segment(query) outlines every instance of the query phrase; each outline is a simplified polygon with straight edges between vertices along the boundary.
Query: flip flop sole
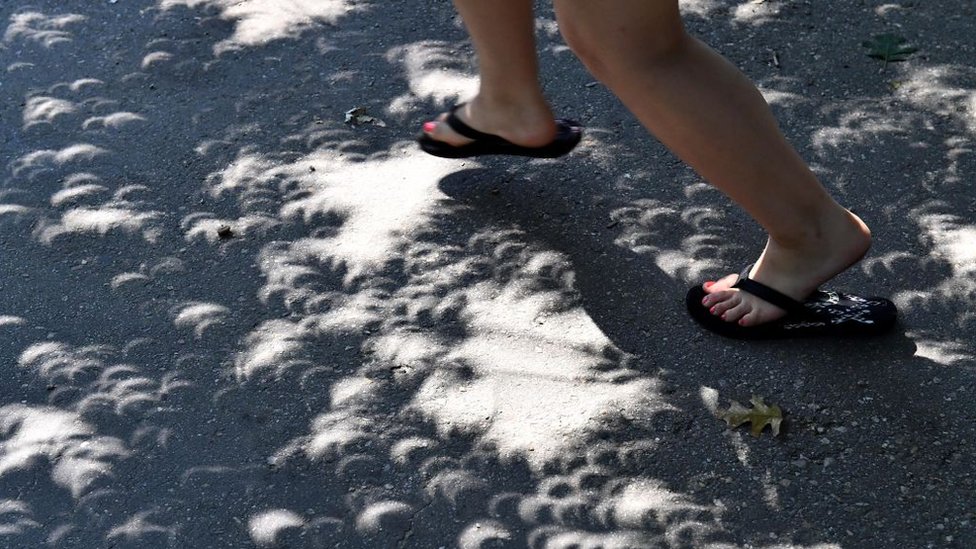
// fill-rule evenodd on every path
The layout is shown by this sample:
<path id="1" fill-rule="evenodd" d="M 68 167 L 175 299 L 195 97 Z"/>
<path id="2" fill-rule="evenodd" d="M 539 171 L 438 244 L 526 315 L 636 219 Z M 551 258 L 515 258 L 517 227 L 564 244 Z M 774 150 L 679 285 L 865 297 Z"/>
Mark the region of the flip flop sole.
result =
<path id="1" fill-rule="evenodd" d="M 708 330 L 725 337 L 750 340 L 810 337 L 863 337 L 880 335 L 890 330 L 897 323 L 897 311 L 893 303 L 886 299 L 877 297 L 863 298 L 833 293 L 820 293 L 825 296 L 841 296 L 848 299 L 855 299 L 870 304 L 870 318 L 865 318 L 863 314 L 844 314 L 844 307 L 835 305 L 823 300 L 808 301 L 813 308 L 828 309 L 833 308 L 835 317 L 833 321 L 807 318 L 798 318 L 791 314 L 779 320 L 751 327 L 744 327 L 735 323 L 727 322 L 714 315 L 701 303 L 707 292 L 700 286 L 693 286 L 686 295 L 686 305 L 691 317 L 703 327 Z"/>
<path id="2" fill-rule="evenodd" d="M 540 147 L 526 147 L 517 145 L 497 137 L 491 140 L 476 140 L 466 145 L 458 146 L 451 145 L 431 138 L 427 134 L 422 134 L 416 139 L 423 151 L 435 156 L 454 159 L 490 155 L 500 155 L 519 156 L 535 158 L 557 158 L 565 155 L 572 151 L 580 141 L 582 136 L 582 128 L 578 123 L 568 120 L 557 120 L 557 136 L 550 144 Z"/>

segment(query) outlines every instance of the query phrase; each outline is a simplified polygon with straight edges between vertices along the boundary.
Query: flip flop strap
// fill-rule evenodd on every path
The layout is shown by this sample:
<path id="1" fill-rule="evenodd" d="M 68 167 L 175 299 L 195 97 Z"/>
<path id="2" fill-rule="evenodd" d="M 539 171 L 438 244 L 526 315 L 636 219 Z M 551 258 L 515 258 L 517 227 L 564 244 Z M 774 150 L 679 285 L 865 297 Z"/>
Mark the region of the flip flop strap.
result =
<path id="1" fill-rule="evenodd" d="M 732 287 L 745 291 L 786 311 L 792 314 L 810 317 L 817 316 L 802 303 L 770 287 L 749 278 L 749 273 L 751 269 L 751 265 L 741 273 L 739 279 Z"/>
<path id="2" fill-rule="evenodd" d="M 457 116 L 456 111 L 465 105 L 462 103 L 453 107 L 448 114 L 445 121 L 456 133 L 470 139 L 482 141 L 496 142 L 505 140 L 495 135 L 482 132 L 470 127 Z"/>

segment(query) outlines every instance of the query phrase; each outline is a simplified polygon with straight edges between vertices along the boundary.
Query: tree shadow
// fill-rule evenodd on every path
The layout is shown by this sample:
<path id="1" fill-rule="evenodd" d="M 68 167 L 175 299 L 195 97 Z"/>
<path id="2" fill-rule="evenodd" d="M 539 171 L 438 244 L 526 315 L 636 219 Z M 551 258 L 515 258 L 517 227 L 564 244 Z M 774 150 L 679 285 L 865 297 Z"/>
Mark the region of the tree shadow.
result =
<path id="1" fill-rule="evenodd" d="M 387 8 L 360 2 L 161 1 L 145 8 L 71 1 L 38 8 L 0 7 L 7 28 L 0 51 L 4 159 L 0 223 L 4 252 L 0 265 L 0 356 L 11 374 L 0 388 L 0 533 L 11 546 L 112 547 L 808 547 L 963 544 L 974 536 L 971 512 L 973 345 L 963 336 L 972 325 L 971 207 L 964 194 L 973 159 L 967 106 L 976 85 L 956 56 L 939 49 L 898 69 L 897 88 L 850 49 L 814 53 L 850 67 L 833 87 L 810 82 L 823 68 L 796 61 L 818 43 L 804 3 L 691 2 L 688 24 L 718 46 L 740 41 L 763 48 L 726 51 L 762 84 L 791 136 L 832 188 L 872 221 L 879 239 L 874 256 L 837 282 L 895 295 L 905 314 L 903 332 L 868 342 L 739 343 L 704 335 L 687 319 L 680 302 L 687 285 L 737 266 L 762 244 L 752 223 L 644 134 L 578 67 L 560 41 L 548 6 L 539 5 L 538 26 L 547 90 L 559 112 L 576 113 L 591 129 L 581 150 L 563 162 L 457 164 L 422 156 L 411 143 L 412 128 L 472 86 L 470 47 L 450 10 L 418 1 Z M 724 402 L 760 393 L 789 411 L 788 436 L 750 441 L 711 417 L 709 394 Z M 831 2 L 827 29 L 870 15 L 941 36 L 928 12 Z M 358 106 L 386 125 L 348 125 L 343 113 Z M 774 38 L 786 31 L 801 37 L 788 45 Z"/>

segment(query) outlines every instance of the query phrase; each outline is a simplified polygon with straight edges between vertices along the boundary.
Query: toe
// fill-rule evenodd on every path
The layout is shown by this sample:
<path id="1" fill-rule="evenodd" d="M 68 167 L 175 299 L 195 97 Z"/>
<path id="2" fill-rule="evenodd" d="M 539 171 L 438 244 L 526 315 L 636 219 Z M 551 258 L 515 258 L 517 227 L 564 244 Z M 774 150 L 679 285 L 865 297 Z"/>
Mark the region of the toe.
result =
<path id="1" fill-rule="evenodd" d="M 750 304 L 743 302 L 735 306 L 728 309 L 721 315 L 722 319 L 728 322 L 739 322 L 744 317 L 752 311 Z"/>
<path id="2" fill-rule="evenodd" d="M 760 316 L 759 311 L 755 310 L 751 310 L 740 318 L 738 320 L 738 324 L 745 327 L 752 326 L 759 324 L 760 320 Z"/>
<path id="3" fill-rule="evenodd" d="M 737 293 L 733 293 L 730 297 L 711 306 L 709 311 L 716 316 L 721 316 L 731 309 L 740 305 L 741 303 L 741 296 Z"/>
<path id="4" fill-rule="evenodd" d="M 728 291 L 738 280 L 738 274 L 730 274 L 709 285 L 703 287 L 706 292 L 711 294 L 714 293 Z"/>
<path id="5" fill-rule="evenodd" d="M 735 297 L 739 293 L 735 291 L 728 290 L 707 294 L 702 300 L 702 304 L 707 307 L 711 307 L 717 304 Z"/>
<path id="6" fill-rule="evenodd" d="M 459 135 L 445 122 L 447 114 L 443 113 L 436 120 L 425 122 L 423 126 L 423 130 L 426 135 L 433 139 L 447 143 L 456 146 L 460 146 L 471 142 L 471 140 Z"/>

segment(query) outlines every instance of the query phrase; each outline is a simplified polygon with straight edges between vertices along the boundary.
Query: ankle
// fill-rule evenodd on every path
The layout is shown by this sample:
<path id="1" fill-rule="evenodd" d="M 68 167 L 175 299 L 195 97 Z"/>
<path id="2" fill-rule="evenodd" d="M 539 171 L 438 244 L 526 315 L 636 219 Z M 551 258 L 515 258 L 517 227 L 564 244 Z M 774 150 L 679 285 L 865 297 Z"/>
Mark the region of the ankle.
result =
<path id="1" fill-rule="evenodd" d="M 487 96 L 480 94 L 468 102 L 468 109 L 465 114 L 466 120 L 474 127 L 487 133 L 498 135 L 514 143 L 527 146 L 539 146 L 549 143 L 557 130 L 553 114 L 547 102 L 541 96 L 519 99 L 511 95 L 503 97 Z"/>
<path id="2" fill-rule="evenodd" d="M 838 206 L 834 210 L 819 216 L 808 222 L 799 225 L 786 232 L 770 233 L 770 240 L 782 249 L 805 253 L 822 253 L 826 250 L 844 250 L 863 253 L 871 246 L 871 231 L 862 220 L 847 209 Z"/>
<path id="3" fill-rule="evenodd" d="M 492 113 L 543 114 L 550 115 L 549 104 L 539 90 L 522 90 L 504 89 L 496 90 L 482 88 L 476 97 L 469 101 L 473 110 Z"/>

